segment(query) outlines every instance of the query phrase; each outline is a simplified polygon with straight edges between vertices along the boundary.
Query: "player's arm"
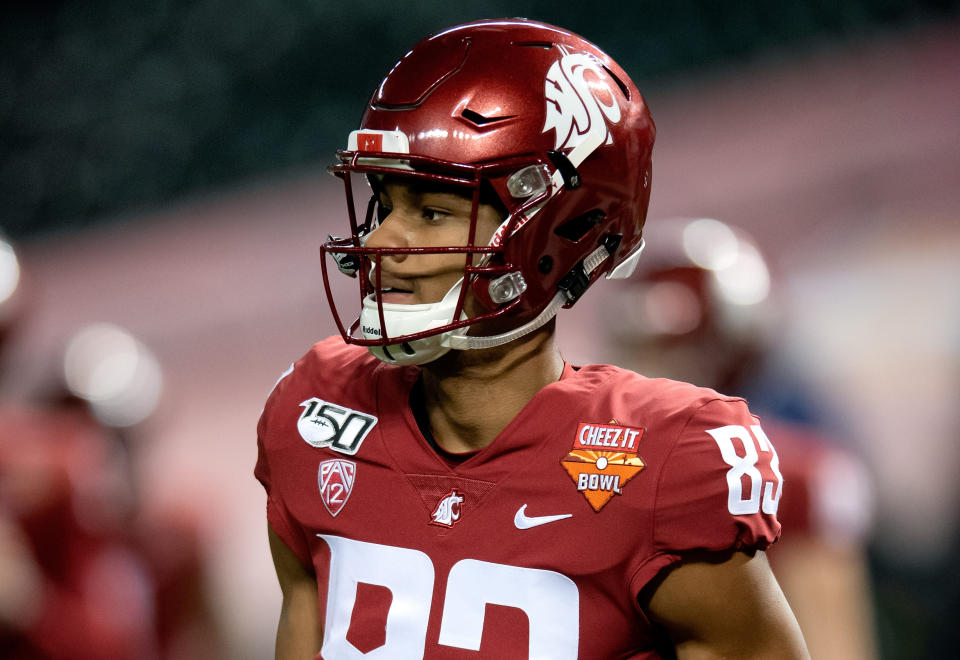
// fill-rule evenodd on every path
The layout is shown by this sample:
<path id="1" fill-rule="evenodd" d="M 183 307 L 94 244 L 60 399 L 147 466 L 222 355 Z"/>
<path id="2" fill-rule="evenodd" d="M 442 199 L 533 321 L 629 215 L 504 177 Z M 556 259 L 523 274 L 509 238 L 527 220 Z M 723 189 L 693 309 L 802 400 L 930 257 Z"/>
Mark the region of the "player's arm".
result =
<path id="1" fill-rule="evenodd" d="M 269 545 L 282 593 L 282 604 L 277 633 L 275 653 L 276 660 L 313 660 L 320 650 L 322 638 L 318 608 L 318 590 L 315 576 L 306 570 L 297 557 L 272 529 L 268 524 Z"/>
<path id="2" fill-rule="evenodd" d="M 739 551 L 725 557 L 685 561 L 669 572 L 659 583 L 654 585 L 646 603 L 641 602 L 650 617 L 668 631 L 675 646 L 678 660 L 747 659 L 774 658 L 781 660 L 809 658 L 803 638 L 794 616 L 768 564 L 764 553 L 758 551 L 752 556 Z"/>

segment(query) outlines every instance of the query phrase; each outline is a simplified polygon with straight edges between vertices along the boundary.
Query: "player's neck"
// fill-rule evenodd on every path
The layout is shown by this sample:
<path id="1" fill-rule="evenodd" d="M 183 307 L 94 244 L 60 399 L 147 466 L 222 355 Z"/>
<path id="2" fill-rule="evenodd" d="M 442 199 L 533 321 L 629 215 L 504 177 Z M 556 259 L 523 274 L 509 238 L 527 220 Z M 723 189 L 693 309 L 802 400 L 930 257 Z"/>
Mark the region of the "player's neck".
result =
<path id="1" fill-rule="evenodd" d="M 424 400 L 431 431 L 438 445 L 449 452 L 465 452 L 482 448 L 490 444 L 497 435 L 543 387 L 560 379 L 564 364 L 554 340 L 553 324 L 540 331 L 501 347 L 472 351 L 452 351 L 436 362 L 424 366 L 423 373 Z"/>

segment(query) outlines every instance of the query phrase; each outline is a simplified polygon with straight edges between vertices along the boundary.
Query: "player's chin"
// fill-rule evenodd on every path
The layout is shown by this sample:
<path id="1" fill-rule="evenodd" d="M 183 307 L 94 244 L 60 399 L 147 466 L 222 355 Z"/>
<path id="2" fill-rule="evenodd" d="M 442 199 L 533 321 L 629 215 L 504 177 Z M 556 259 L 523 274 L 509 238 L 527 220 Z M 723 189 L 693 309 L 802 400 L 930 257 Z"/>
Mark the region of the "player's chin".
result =
<path id="1" fill-rule="evenodd" d="M 472 323 L 466 333 L 471 336 L 495 336 L 514 329 L 509 320 L 503 319 L 493 318 Z M 478 308 L 479 306 L 468 304 L 468 317 L 475 318 L 488 311 Z"/>
<path id="2" fill-rule="evenodd" d="M 413 292 L 405 291 L 387 291 L 375 296 L 375 300 L 378 300 L 384 303 L 408 305 L 419 304 L 418 298 Z"/>

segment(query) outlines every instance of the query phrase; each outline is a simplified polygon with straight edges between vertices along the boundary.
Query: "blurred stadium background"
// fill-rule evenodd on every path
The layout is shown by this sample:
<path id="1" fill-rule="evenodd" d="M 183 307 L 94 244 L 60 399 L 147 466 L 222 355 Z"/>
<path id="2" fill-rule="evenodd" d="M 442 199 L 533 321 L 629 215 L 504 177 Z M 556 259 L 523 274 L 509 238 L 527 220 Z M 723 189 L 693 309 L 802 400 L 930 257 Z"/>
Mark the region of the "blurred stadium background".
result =
<path id="1" fill-rule="evenodd" d="M 658 128 L 651 221 L 670 216 L 710 216 L 732 221 L 749 230 L 771 259 L 785 321 L 778 347 L 784 368 L 805 381 L 832 422 L 864 457 L 876 476 L 878 509 L 871 554 L 878 635 L 883 658 L 955 658 L 960 579 L 951 564 L 960 547 L 960 412 L 960 34 L 960 4 L 954 0 L 894 0 L 586 3 L 477 0 L 469 5 L 428 0 L 419 3 L 183 0 L 7 3 L 0 13 L 0 223 L 20 251 L 25 312 L 3 356 L 0 393 L 8 402 L 39 398 L 60 385 L 67 342 L 85 325 L 108 322 L 126 328 L 155 353 L 164 385 L 151 417 L 127 429 L 139 488 L 147 507 L 188 512 L 198 525 L 204 569 L 203 585 L 228 642 L 227 658 L 269 658 L 279 601 L 266 542 L 262 491 L 253 478 L 256 418 L 276 376 L 314 341 L 335 331 L 323 300 L 317 245 L 345 225 L 340 188 L 324 172 L 382 75 L 420 37 L 467 19 L 523 15 L 565 26 L 600 44 L 634 77 L 652 109 Z M 598 295 L 561 322 L 572 362 L 600 361 L 606 351 L 593 327 L 596 308 L 616 302 Z"/>

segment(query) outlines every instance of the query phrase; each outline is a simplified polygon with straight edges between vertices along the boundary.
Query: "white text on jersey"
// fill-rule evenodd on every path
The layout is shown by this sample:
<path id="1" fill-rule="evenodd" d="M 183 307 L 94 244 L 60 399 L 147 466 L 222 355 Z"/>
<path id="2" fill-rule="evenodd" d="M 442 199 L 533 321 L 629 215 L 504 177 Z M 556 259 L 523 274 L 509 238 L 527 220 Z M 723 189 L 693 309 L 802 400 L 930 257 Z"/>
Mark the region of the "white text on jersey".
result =
<path id="1" fill-rule="evenodd" d="M 578 441 L 583 447 L 603 447 L 630 450 L 635 450 L 635 441 L 640 432 L 636 430 L 619 426 L 582 424 L 579 430 Z"/>

